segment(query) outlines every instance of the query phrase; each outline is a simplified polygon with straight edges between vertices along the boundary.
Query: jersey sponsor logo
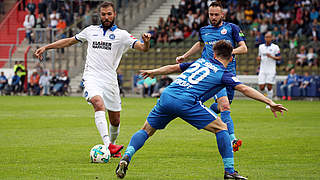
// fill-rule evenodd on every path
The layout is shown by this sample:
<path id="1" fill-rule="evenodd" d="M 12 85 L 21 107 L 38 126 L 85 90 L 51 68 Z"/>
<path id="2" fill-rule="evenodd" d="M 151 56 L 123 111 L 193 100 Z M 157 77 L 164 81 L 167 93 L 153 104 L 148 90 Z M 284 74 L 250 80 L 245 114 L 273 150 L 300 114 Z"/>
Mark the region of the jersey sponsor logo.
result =
<path id="1" fill-rule="evenodd" d="M 221 31 L 222 36 L 223 35 L 227 34 L 227 29 L 223 28 Z"/>
<path id="2" fill-rule="evenodd" d="M 93 41 L 92 46 L 92 48 L 100 49 L 111 50 L 112 43 L 100 41 Z"/>
<path id="3" fill-rule="evenodd" d="M 236 82 L 240 82 L 238 78 L 236 77 L 232 77 L 233 81 Z"/>
<path id="4" fill-rule="evenodd" d="M 206 44 L 204 45 L 215 45 L 215 43 L 219 42 L 217 41 L 208 41 L 204 43 Z M 229 40 L 223 40 L 229 42 L 231 44 L 233 43 Z"/>
<path id="5" fill-rule="evenodd" d="M 111 40 L 115 39 L 115 35 L 114 34 L 110 34 L 109 37 Z"/>
<path id="6" fill-rule="evenodd" d="M 98 34 L 94 34 L 91 36 L 98 36 Z"/>

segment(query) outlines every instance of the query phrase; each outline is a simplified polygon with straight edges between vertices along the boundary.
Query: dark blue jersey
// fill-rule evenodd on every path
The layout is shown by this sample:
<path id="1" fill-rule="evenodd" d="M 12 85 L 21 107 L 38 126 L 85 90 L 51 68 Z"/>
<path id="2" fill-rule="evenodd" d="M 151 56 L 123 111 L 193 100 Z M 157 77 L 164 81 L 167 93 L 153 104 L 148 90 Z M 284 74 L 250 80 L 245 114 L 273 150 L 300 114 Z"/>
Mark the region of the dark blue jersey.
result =
<path id="1" fill-rule="evenodd" d="M 225 40 L 231 43 L 234 48 L 238 42 L 242 41 L 246 41 L 244 35 L 238 26 L 234 24 L 226 22 L 223 22 L 222 26 L 218 27 L 213 27 L 215 26 L 210 25 L 200 28 L 199 41 L 205 44 L 201 57 L 205 59 L 212 59 L 214 54 L 213 50 L 213 46 L 217 41 L 221 40 Z M 232 72 L 236 75 L 236 62 L 234 57 L 232 61 L 232 62 L 228 64 L 228 68 L 227 66 L 228 71 Z"/>
<path id="2" fill-rule="evenodd" d="M 213 59 L 205 59 L 201 58 L 191 63 L 184 63 L 180 64 L 180 68 L 183 72 L 177 78 L 177 79 L 164 90 L 171 95 L 179 99 L 187 99 L 202 100 L 205 96 L 205 98 L 209 98 L 221 90 L 222 88 L 227 87 L 234 88 L 235 85 L 241 84 L 234 74 L 229 71 L 224 67 L 222 63 L 217 60 Z"/>

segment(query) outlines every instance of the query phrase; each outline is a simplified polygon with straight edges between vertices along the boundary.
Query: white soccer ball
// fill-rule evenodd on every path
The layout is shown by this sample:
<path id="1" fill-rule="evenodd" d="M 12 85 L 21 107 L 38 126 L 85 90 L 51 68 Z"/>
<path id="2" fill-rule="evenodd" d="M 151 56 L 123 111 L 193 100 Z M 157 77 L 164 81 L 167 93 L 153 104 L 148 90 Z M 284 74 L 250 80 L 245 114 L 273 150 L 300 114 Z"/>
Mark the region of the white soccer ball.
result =
<path id="1" fill-rule="evenodd" d="M 90 158 L 92 163 L 108 163 L 110 159 L 111 154 L 110 153 L 110 152 L 106 146 L 101 144 L 97 144 L 99 145 L 95 145 L 90 151 Z"/>

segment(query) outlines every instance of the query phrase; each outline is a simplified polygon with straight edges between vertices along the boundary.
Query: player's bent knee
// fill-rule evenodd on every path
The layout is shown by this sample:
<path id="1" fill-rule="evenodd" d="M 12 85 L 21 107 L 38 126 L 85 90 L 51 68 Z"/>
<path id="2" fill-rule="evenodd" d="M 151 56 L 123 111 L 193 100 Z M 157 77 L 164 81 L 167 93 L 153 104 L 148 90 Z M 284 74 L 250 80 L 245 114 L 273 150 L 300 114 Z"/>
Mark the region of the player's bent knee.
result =
<path id="1" fill-rule="evenodd" d="M 229 111 L 230 110 L 230 106 L 228 98 L 225 96 L 223 97 L 222 97 L 218 99 L 218 104 L 221 112 L 224 111 Z"/>
<path id="2" fill-rule="evenodd" d="M 221 108 L 221 112 L 226 111 L 230 111 L 230 107 L 229 102 L 228 104 L 222 105 Z"/>

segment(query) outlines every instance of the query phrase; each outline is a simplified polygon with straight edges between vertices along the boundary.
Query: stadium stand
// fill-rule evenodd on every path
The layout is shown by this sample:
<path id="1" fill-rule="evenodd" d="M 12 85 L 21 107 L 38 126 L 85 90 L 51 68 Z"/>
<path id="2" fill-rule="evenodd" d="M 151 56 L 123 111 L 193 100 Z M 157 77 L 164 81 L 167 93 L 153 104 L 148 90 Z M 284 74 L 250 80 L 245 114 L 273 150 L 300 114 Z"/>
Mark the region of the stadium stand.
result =
<path id="1" fill-rule="evenodd" d="M 283 59 L 277 66 L 277 75 L 287 75 L 290 68 L 295 68 L 297 74 L 301 75 L 305 72 L 309 72 L 315 79 L 319 74 L 319 70 L 320 36 L 320 2 L 312 0 L 291 1 L 279 0 L 258 0 L 248 1 L 228 0 L 223 2 L 226 20 L 239 25 L 246 35 L 246 43 L 248 47 L 248 53 L 237 57 L 237 75 L 256 75 L 259 69 L 256 59 L 258 52 L 257 46 L 264 41 L 263 35 L 267 31 L 272 31 L 276 42 L 280 46 Z M 198 39 L 198 30 L 209 23 L 207 16 L 208 3 L 212 1 L 202 0 L 160 0 L 136 0 L 120 1 L 116 0 L 118 15 L 116 24 L 120 27 L 132 32 L 138 39 L 140 35 L 135 32 L 151 32 L 153 39 L 151 49 L 146 53 L 130 50 L 124 55 L 119 67 L 123 75 L 123 88 L 127 90 L 131 89 L 133 82 L 133 76 L 140 69 L 149 69 L 175 63 L 175 58 L 188 50 Z M 66 27 L 63 33 L 56 33 L 57 29 L 44 28 L 45 37 L 43 41 L 31 44 L 31 50 L 28 54 L 28 60 L 35 65 L 29 67 L 34 68 L 39 65 L 32 54 L 32 50 L 44 43 L 48 43 L 59 38 L 72 36 L 88 25 L 93 24 L 99 24 L 96 8 L 101 1 L 74 1 L 70 2 L 58 1 L 43 5 L 46 1 L 34 1 L 36 8 L 35 14 L 38 18 L 38 11 L 45 11 L 45 28 L 50 24 L 50 15 L 53 10 L 57 10 L 61 17 L 66 23 Z M 24 37 L 25 30 L 21 29 L 26 12 L 18 9 L 23 7 L 19 0 L 5 16 L 9 20 L 3 20 L 0 25 L 0 44 L 6 43 L 6 47 L 0 46 L 6 50 L 0 49 L 0 60 L 10 61 L 7 59 L 22 60 L 25 49 L 29 46 Z M 66 48 L 62 51 L 49 51 L 46 56 L 47 60 L 44 64 L 45 68 L 57 72 L 67 71 L 71 79 L 70 84 L 77 89 L 80 83 L 82 70 L 86 54 L 85 45 Z M 295 64 L 298 51 L 303 44 L 308 52 L 310 47 L 314 47 L 314 59 L 310 65 L 299 66 Z M 175 41 L 175 32 L 177 27 L 183 34 L 183 41 Z M 319 95 L 319 82 L 315 80 L 311 86 L 315 86 L 316 92 L 312 94 Z M 10 64 L 0 63 L 0 67 L 11 68 Z M 157 41 L 161 33 L 166 40 Z M 4 27 L 10 30 L 13 35 L 5 35 L 11 33 L 1 29 Z M 190 58 L 192 60 L 200 57 L 200 53 Z M 311 92 L 314 88 L 309 88 L 307 92 Z M 25 8 L 30 1 L 26 0 Z M 5 41 L 8 37 L 11 41 Z M 153 22 L 148 21 L 149 17 Z"/>

